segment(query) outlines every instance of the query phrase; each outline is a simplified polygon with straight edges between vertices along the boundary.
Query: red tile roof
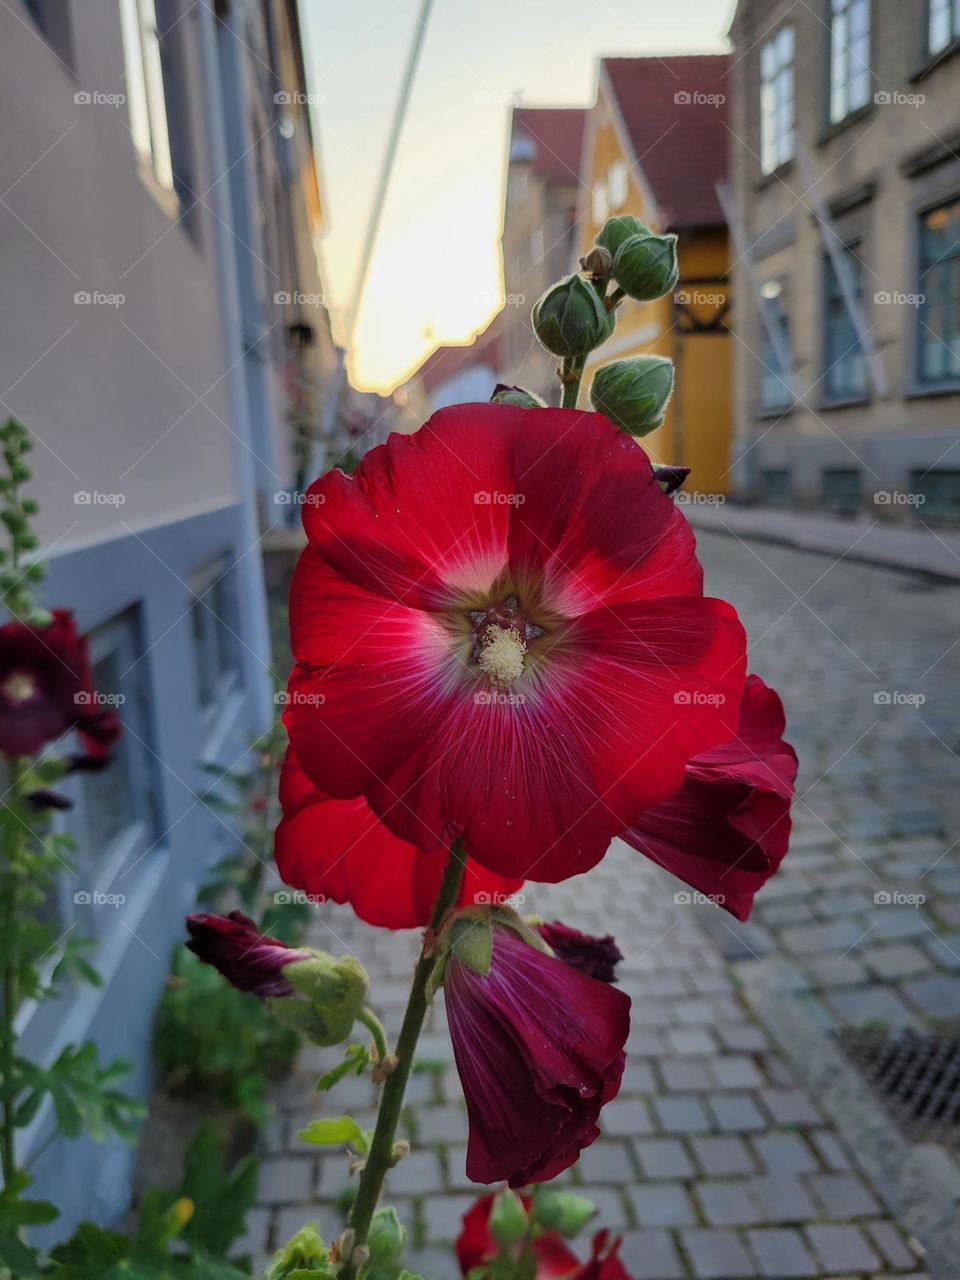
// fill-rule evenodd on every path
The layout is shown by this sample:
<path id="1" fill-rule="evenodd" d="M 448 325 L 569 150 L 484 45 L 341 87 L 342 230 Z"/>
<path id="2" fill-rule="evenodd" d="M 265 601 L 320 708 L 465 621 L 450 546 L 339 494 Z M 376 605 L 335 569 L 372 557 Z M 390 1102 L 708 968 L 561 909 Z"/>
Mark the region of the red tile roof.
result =
<path id="1" fill-rule="evenodd" d="M 569 108 L 536 108 L 516 107 L 512 114 L 510 145 L 510 158 L 521 158 L 524 141 L 528 143 L 534 170 L 548 182 L 577 183 L 579 174 L 586 110 Z"/>
<path id="2" fill-rule="evenodd" d="M 727 77 L 730 61 L 728 54 L 633 58 L 604 58 L 601 63 L 620 109 L 638 163 L 651 188 L 668 226 L 720 225 L 725 221 L 715 191 L 715 184 L 726 178 L 729 135 L 725 125 L 730 87 Z"/>

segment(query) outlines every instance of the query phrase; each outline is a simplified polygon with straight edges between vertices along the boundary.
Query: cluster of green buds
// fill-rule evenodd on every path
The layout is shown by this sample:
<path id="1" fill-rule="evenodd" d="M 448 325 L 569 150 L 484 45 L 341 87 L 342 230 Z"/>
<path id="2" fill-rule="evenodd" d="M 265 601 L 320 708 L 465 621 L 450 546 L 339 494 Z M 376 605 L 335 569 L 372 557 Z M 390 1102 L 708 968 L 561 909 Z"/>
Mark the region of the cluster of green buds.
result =
<path id="1" fill-rule="evenodd" d="M 399 1221 L 395 1209 L 387 1207 L 377 1210 L 373 1217 L 365 1244 L 357 1245 L 353 1232 L 348 1228 L 328 1247 L 320 1235 L 316 1223 L 307 1223 L 275 1254 L 264 1280 L 335 1280 L 341 1265 L 348 1262 L 364 1269 L 364 1275 L 373 1280 L 421 1280 L 402 1267 L 400 1260 L 406 1241 L 406 1231 Z"/>
<path id="2" fill-rule="evenodd" d="M 558 374 L 563 387 L 562 406 L 575 408 L 586 358 L 613 334 L 618 309 L 626 297 L 644 303 L 664 296 L 674 291 L 678 278 L 677 237 L 672 234 L 658 235 L 630 214 L 608 218 L 588 253 L 580 261 L 580 271 L 553 284 L 534 305 L 531 318 L 534 332 L 542 347 L 560 359 Z M 619 360 L 598 369 L 590 389 L 591 406 L 633 436 L 643 436 L 661 425 L 674 385 L 673 364 L 667 357 L 644 355 Z M 492 401 L 522 407 L 542 407 L 542 400 L 522 388 L 498 386 Z"/>

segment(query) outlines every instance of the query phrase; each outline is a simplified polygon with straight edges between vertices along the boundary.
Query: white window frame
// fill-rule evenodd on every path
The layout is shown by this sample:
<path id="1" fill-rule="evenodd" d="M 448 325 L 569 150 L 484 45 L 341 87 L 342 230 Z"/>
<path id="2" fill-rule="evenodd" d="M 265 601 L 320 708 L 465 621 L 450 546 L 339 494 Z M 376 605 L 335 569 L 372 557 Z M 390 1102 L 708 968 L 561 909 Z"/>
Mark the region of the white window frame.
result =
<path id="1" fill-rule="evenodd" d="M 960 0 L 928 0 L 927 23 L 927 46 L 930 54 L 938 54 L 948 47 L 960 37 Z"/>
<path id="2" fill-rule="evenodd" d="M 761 167 L 764 173 L 771 173 L 794 158 L 795 137 L 794 94 L 794 27 L 788 24 L 779 29 L 762 47 L 760 53 L 760 149 Z"/>
<path id="3" fill-rule="evenodd" d="M 830 57 L 830 121 L 836 124 L 869 102 L 871 85 L 870 49 L 871 29 L 870 0 L 831 0 Z"/>
<path id="4" fill-rule="evenodd" d="M 157 26 L 155 0 L 119 0 L 130 132 L 135 151 L 163 191 L 175 192 L 159 32 Z"/>

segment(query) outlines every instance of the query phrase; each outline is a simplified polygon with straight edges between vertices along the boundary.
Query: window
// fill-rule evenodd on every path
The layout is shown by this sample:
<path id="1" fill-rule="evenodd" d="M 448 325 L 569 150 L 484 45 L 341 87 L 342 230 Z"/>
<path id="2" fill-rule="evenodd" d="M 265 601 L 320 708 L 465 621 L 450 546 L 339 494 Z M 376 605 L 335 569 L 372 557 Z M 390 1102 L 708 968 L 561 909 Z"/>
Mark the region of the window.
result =
<path id="1" fill-rule="evenodd" d="M 607 190 L 610 210 L 616 211 L 624 205 L 628 196 L 628 167 L 621 159 L 612 164 L 608 173 L 607 184 Z"/>
<path id="2" fill-rule="evenodd" d="M 174 191 L 174 181 L 163 74 L 160 39 L 154 0 L 120 0 L 121 31 L 123 44 L 130 128 L 135 149 L 162 188 Z"/>
<path id="3" fill-rule="evenodd" d="M 829 254 L 824 257 L 824 390 L 826 398 L 831 400 L 858 399 L 867 395 L 866 366 L 859 336 L 832 259 Z M 855 244 L 847 244 L 841 251 L 849 265 L 855 297 L 862 301 L 863 279 L 863 267 Z"/>
<path id="4" fill-rule="evenodd" d="M 609 210 L 607 187 L 605 181 L 600 181 L 592 190 L 592 219 L 594 224 L 599 226 L 606 221 Z"/>
<path id="5" fill-rule="evenodd" d="M 920 232 L 920 277 L 918 293 L 923 299 L 918 312 L 918 377 L 923 382 L 960 381 L 960 198 L 922 214 Z"/>
<path id="6" fill-rule="evenodd" d="M 837 469 L 824 469 L 821 478 L 822 503 L 825 509 L 840 515 L 852 515 L 858 513 L 861 502 L 861 479 L 860 472 L 854 469 Z"/>
<path id="7" fill-rule="evenodd" d="M 790 330 L 785 281 L 774 279 L 763 282 L 759 291 L 762 310 L 760 403 L 763 410 L 775 410 L 787 408 L 793 403 L 790 362 Z"/>
<path id="8" fill-rule="evenodd" d="M 934 519 L 960 521 L 960 470 L 937 469 L 924 471 L 912 471 L 911 476 L 911 492 L 923 498 L 923 503 L 917 509 L 918 516 L 922 519 Z"/>
<path id="9" fill-rule="evenodd" d="M 830 120 L 836 123 L 867 103 L 870 97 L 870 0 L 832 0 L 832 14 L 830 36 L 831 79 L 830 100 Z"/>
<path id="10" fill-rule="evenodd" d="M 792 26 L 785 26 L 761 48 L 761 92 L 760 109 L 761 131 L 761 166 L 764 172 L 772 172 L 792 158 L 794 153 L 794 35 Z"/>
<path id="11" fill-rule="evenodd" d="M 75 805 L 67 823 L 79 848 L 74 859 L 78 880 L 70 879 L 74 918 L 90 922 L 98 932 L 111 918 L 111 909 L 92 896 L 98 891 L 112 892 L 124 870 L 153 846 L 162 829 L 162 807 L 158 788 L 160 771 L 152 750 L 152 727 L 149 702 L 149 675 L 140 636 L 138 611 L 131 610 L 89 634 L 94 689 L 106 705 L 113 706 L 123 723 L 124 732 L 114 748 L 107 768 L 75 774 Z"/>
<path id="12" fill-rule="evenodd" d="M 781 469 L 766 469 L 761 472 L 761 500 L 765 505 L 777 507 L 784 507 L 792 505 L 793 496 L 791 474 L 788 468 Z"/>
<path id="13" fill-rule="evenodd" d="M 222 707 L 223 701 L 239 680 L 240 664 L 237 648 L 237 613 L 232 573 L 223 559 L 196 572 L 191 585 L 194 595 L 190 610 L 190 620 L 195 654 L 198 704 L 205 719 L 212 720 Z"/>
<path id="14" fill-rule="evenodd" d="M 929 52 L 933 54 L 940 52 L 960 36 L 960 0 L 929 0 L 927 39 Z"/>

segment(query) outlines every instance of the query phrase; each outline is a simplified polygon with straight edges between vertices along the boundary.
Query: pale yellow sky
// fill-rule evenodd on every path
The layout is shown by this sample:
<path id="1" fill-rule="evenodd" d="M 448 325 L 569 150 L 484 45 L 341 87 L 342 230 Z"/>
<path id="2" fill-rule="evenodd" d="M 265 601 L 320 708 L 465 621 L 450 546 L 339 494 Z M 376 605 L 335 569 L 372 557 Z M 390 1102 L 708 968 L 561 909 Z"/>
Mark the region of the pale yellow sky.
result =
<path id="1" fill-rule="evenodd" d="M 517 96 L 530 105 L 588 105 L 594 98 L 598 56 L 722 51 L 736 0 L 518 0 L 435 0 L 375 255 L 347 364 L 353 383 L 365 389 L 390 390 L 439 342 L 465 341 L 495 312 L 502 287 L 499 242 L 509 102 Z M 300 0 L 311 90 L 320 97 L 315 113 L 327 224 L 322 246 L 326 289 L 340 334 L 354 285 L 364 233 L 419 6 L 417 0 Z"/>

